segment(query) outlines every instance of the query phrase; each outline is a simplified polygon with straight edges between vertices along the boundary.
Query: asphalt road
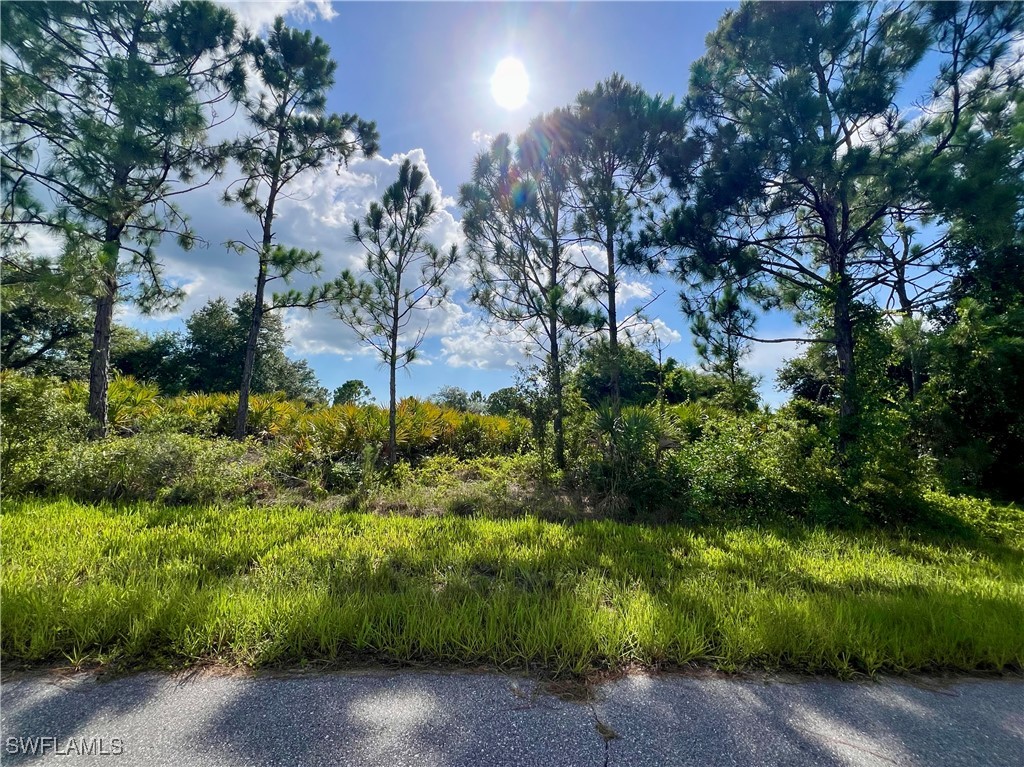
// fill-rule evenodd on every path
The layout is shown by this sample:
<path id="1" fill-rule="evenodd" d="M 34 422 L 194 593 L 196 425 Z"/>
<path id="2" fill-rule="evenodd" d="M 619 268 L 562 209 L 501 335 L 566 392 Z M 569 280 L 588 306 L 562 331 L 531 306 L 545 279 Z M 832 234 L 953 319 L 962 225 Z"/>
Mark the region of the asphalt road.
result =
<path id="1" fill-rule="evenodd" d="M 9 676 L 0 687 L 1 764 L 233 766 L 240 765 L 381 765 L 386 767 L 460 765 L 620 765 L 661 767 L 665 765 L 879 765 L 985 765 L 1024 765 L 1024 680 L 1020 678 L 846 682 L 773 677 L 734 679 L 707 673 L 696 676 L 629 676 L 589 689 L 491 673 L 376 671 L 245 676 L 204 672 L 184 676 L 148 673 L 105 681 L 90 674 L 33 674 Z M 35 743 L 37 755 L 25 754 Z"/>

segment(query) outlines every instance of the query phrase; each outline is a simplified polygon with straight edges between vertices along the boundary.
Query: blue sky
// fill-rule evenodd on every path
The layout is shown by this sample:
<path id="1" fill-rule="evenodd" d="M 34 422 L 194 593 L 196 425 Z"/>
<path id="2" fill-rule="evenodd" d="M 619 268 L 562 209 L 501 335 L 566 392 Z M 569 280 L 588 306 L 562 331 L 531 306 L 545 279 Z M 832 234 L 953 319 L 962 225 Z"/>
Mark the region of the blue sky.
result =
<path id="1" fill-rule="evenodd" d="M 354 112 L 377 123 L 382 140 L 378 159 L 356 161 L 339 173 L 331 171 L 301 179 L 294 198 L 283 206 L 276 231 L 282 244 L 319 249 L 324 255 L 324 277 L 334 277 L 343 266 L 359 270 L 361 255 L 346 239 L 353 219 L 390 184 L 405 156 L 428 168 L 430 182 L 446 205 L 432 235 L 438 244 L 460 240 L 455 201 L 459 185 L 468 179 L 473 159 L 491 135 L 520 132 L 534 115 L 571 103 L 576 94 L 617 71 L 651 91 L 681 97 L 686 91 L 690 63 L 704 52 L 704 39 L 730 5 L 718 3 L 299 3 L 286 1 L 278 3 L 230 3 L 246 22 L 258 28 L 283 12 L 292 25 L 309 28 L 327 41 L 338 64 L 337 83 L 328 100 L 329 111 Z M 468 274 L 456 276 L 455 305 L 431 313 L 421 361 L 399 379 L 399 395 L 427 396 L 445 384 L 488 393 L 512 382 L 516 363 L 524 360 L 517 344 L 494 333 L 494 325 L 468 304 Z M 186 287 L 189 297 L 176 314 L 143 318 L 127 307 L 122 319 L 146 330 L 180 329 L 182 317 L 218 294 L 231 299 L 252 287 L 255 267 L 250 259 L 228 253 L 223 243 L 256 228 L 240 210 L 223 207 L 217 200 L 224 186 L 220 183 L 190 195 L 183 205 L 209 246 L 184 254 L 168 241 L 160 251 L 170 277 Z M 386 371 L 327 310 L 287 315 L 292 355 L 308 358 L 324 386 L 330 389 L 353 377 L 365 381 L 379 399 L 386 395 Z M 695 355 L 678 306 L 678 285 L 667 278 L 636 277 L 626 291 L 635 307 L 644 291 L 664 292 L 646 312 L 660 319 L 661 340 L 670 342 L 665 355 L 696 365 Z M 531 78 L 531 91 L 526 105 L 512 112 L 496 105 L 489 80 L 497 62 L 507 56 L 519 57 Z M 758 346 L 747 365 L 765 378 L 761 391 L 769 403 L 784 399 L 774 388 L 773 372 L 781 358 L 796 353 L 793 344 Z M 764 335 L 795 335 L 786 317 L 767 317 L 759 330 Z"/>

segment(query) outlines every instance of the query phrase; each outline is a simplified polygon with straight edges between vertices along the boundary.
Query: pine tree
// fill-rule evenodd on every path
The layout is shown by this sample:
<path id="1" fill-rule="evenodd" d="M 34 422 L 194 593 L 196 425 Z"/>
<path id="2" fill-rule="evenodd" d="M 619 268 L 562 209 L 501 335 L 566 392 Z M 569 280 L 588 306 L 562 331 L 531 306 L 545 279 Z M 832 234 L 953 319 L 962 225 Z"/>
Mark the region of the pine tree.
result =
<path id="1" fill-rule="evenodd" d="M 741 360 L 750 353 L 752 343 L 748 338 L 755 321 L 754 312 L 743 304 L 741 294 L 731 284 L 726 283 L 718 294 L 710 298 L 705 311 L 694 313 L 690 326 L 696 350 L 702 361 L 702 366 L 707 372 L 723 377 L 729 384 L 729 403 L 733 410 L 739 412 L 750 400 L 749 393 L 757 382 L 742 369 Z"/>
<path id="2" fill-rule="evenodd" d="M 574 229 L 580 243 L 600 251 L 598 263 L 586 262 L 586 269 L 593 281 L 593 296 L 604 308 L 608 338 L 610 388 L 613 411 L 619 408 L 619 336 L 644 307 L 623 318 L 618 305 L 618 291 L 622 272 L 633 269 L 657 270 L 660 255 L 640 233 L 664 198 L 665 188 L 658 170 L 661 158 L 674 153 L 682 142 L 685 129 L 684 114 L 670 99 L 650 95 L 638 85 L 629 83 L 619 73 L 578 95 L 560 129 L 572 142 L 570 173 L 575 218 Z"/>
<path id="3" fill-rule="evenodd" d="M 235 154 L 245 177 L 224 195 L 226 202 L 240 204 L 260 225 L 260 237 L 231 243 L 239 253 L 254 253 L 258 262 L 253 310 L 243 365 L 234 437 L 243 440 L 247 428 L 249 399 L 261 325 L 265 313 L 291 307 L 311 308 L 331 298 L 332 285 L 321 285 L 303 294 L 293 290 L 275 295 L 269 303 L 266 296 L 267 284 L 277 280 L 288 281 L 298 273 L 318 273 L 321 254 L 276 243 L 274 227 L 278 204 L 292 182 L 304 173 L 320 171 L 332 162 L 345 163 L 359 150 L 367 157 L 377 152 L 378 134 L 375 125 L 352 114 L 325 114 L 327 93 L 335 83 L 336 64 L 330 57 L 329 45 L 309 32 L 290 29 L 279 16 L 266 39 L 254 39 L 249 46 L 252 65 L 261 86 L 244 102 L 245 112 L 253 132 L 237 142 Z"/>
<path id="4" fill-rule="evenodd" d="M 89 267 L 96 286 L 88 404 L 95 437 L 106 434 L 111 325 L 116 302 L 124 298 L 127 285 L 137 288 L 134 298 L 144 310 L 175 303 L 180 294 L 164 282 L 155 249 L 163 234 L 175 234 L 181 247 L 190 248 L 198 239 L 173 199 L 210 181 L 224 163 L 224 153 L 206 143 L 215 103 L 241 95 L 245 77 L 236 51 L 235 19 L 230 11 L 206 1 L 177 3 L 88 1 L 79 3 L 43 2 L 7 2 L 2 5 L 5 55 L 2 66 L 4 229 L 27 225 L 45 227 L 90 249 Z"/>
<path id="5" fill-rule="evenodd" d="M 581 272 L 567 252 L 574 242 L 572 228 L 573 212 L 569 204 L 568 147 L 558 127 L 558 115 L 535 119 L 527 131 L 517 139 L 515 147 L 507 135 L 497 136 L 489 149 L 476 158 L 472 182 L 462 185 L 459 202 L 464 212 L 462 221 L 473 263 L 474 301 L 501 324 L 522 330 L 537 347 L 547 375 L 547 386 L 553 406 L 554 456 L 557 467 L 565 467 L 563 386 L 565 349 L 578 339 L 580 330 L 596 323 L 580 286 Z"/>
<path id="6" fill-rule="evenodd" d="M 859 435 L 861 407 L 855 351 L 859 306 L 875 304 L 891 291 L 909 289 L 901 308 L 907 312 L 931 287 L 932 279 L 916 287 L 912 272 L 936 274 L 940 249 L 898 242 L 928 211 L 927 180 L 945 157 L 956 156 L 957 137 L 991 94 L 1007 88 L 1021 68 L 1004 66 L 1010 40 L 1021 26 L 1021 4 L 969 3 L 892 5 L 880 3 L 744 3 L 738 11 L 729 12 L 708 40 L 708 51 L 692 69 L 689 103 L 695 115 L 690 128 L 704 146 L 695 163 L 668 169 L 671 182 L 686 194 L 664 230 L 681 252 L 677 272 L 691 291 L 713 289 L 723 281 L 749 286 L 763 296 L 775 292 L 777 300 L 799 299 L 827 315 L 826 334 L 817 340 L 835 347 L 840 381 L 838 450 L 845 456 Z M 897 99 L 912 73 L 925 61 L 939 63 L 927 110 L 913 122 Z"/>
<path id="7" fill-rule="evenodd" d="M 358 280 L 348 272 L 342 274 L 342 288 L 336 303 L 336 315 L 378 353 L 389 370 L 389 430 L 387 460 L 392 466 L 397 458 L 397 372 L 412 363 L 428 329 L 423 324 L 409 337 L 406 331 L 413 319 L 423 310 L 439 306 L 447 296 L 446 276 L 457 260 L 456 245 L 441 251 L 426 239 L 427 232 L 436 219 L 437 209 L 433 196 L 424 189 L 425 173 L 406 159 L 400 168 L 398 178 L 385 192 L 379 202 L 372 203 L 364 218 L 353 224 L 352 240 L 362 246 L 366 254 L 366 279 Z"/>

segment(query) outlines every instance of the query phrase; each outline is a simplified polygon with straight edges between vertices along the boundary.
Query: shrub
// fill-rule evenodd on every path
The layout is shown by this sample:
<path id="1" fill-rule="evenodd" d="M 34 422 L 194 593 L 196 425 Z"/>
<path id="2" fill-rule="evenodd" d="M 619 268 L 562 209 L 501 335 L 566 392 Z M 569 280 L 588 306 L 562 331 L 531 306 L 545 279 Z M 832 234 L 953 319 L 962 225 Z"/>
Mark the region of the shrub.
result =
<path id="1" fill-rule="evenodd" d="M 934 467 L 928 459 L 920 455 L 911 431 L 909 417 L 900 410 L 873 408 L 865 411 L 861 435 L 856 451 L 849 456 L 850 470 L 847 480 L 853 499 L 873 522 L 884 524 L 901 524 L 917 521 L 928 510 L 922 500 L 934 478 Z"/>
<path id="2" fill-rule="evenodd" d="M 127 434 L 136 433 L 149 427 L 162 413 L 163 404 L 158 387 L 154 384 L 141 382 L 129 375 L 119 375 L 115 374 L 108 383 L 108 429 L 115 434 Z M 64 391 L 67 399 L 76 403 L 84 410 L 88 399 L 88 385 L 82 381 L 71 381 L 64 385 Z"/>
<path id="3" fill-rule="evenodd" d="M 716 518 L 725 513 L 732 515 L 740 511 L 752 517 L 763 516 L 777 512 L 786 493 L 786 482 L 773 450 L 779 440 L 778 427 L 767 416 L 735 417 L 724 416 L 706 424 L 701 438 L 685 444 L 672 456 L 671 469 L 674 485 L 680 489 L 683 506 L 705 518 Z"/>
<path id="4" fill-rule="evenodd" d="M 583 482 L 597 492 L 599 509 L 614 514 L 626 511 L 653 511 L 671 502 L 671 489 L 667 484 L 662 462 L 663 452 L 678 445 L 681 437 L 675 416 L 669 412 L 661 413 L 657 407 L 624 407 L 617 413 L 609 404 L 601 404 L 594 414 L 594 440 L 599 448 L 586 469 Z"/>
<path id="5" fill-rule="evenodd" d="M 474 459 L 461 459 L 452 455 L 441 454 L 427 458 L 411 472 L 410 480 L 424 487 L 444 489 L 457 487 L 468 482 L 477 482 L 481 481 L 503 483 L 524 477 L 530 473 L 532 468 L 531 463 L 525 456 L 505 457 L 485 457 Z"/>
<path id="6" fill-rule="evenodd" d="M 46 468 L 45 491 L 84 501 L 97 501 L 110 499 L 159 500 L 176 504 L 193 504 L 240 497 L 250 490 L 261 469 L 259 457 L 250 453 L 248 445 L 224 439 L 209 440 L 181 434 L 145 434 L 131 437 L 114 437 L 99 441 L 81 443 L 51 454 Z"/>
<path id="7" fill-rule="evenodd" d="M 232 433 L 237 411 L 237 395 L 218 393 L 192 393 L 167 400 L 165 408 L 179 417 L 179 430 L 185 433 L 208 436 L 220 435 L 228 436 Z"/>
<path id="8" fill-rule="evenodd" d="M 34 489 L 44 484 L 44 472 L 50 447 L 56 444 L 71 445 L 84 439 L 87 432 L 88 419 L 83 404 L 69 398 L 62 383 L 56 379 L 26 376 L 13 372 L 5 371 L 0 374 L 0 472 L 5 493 L 15 494 Z"/>

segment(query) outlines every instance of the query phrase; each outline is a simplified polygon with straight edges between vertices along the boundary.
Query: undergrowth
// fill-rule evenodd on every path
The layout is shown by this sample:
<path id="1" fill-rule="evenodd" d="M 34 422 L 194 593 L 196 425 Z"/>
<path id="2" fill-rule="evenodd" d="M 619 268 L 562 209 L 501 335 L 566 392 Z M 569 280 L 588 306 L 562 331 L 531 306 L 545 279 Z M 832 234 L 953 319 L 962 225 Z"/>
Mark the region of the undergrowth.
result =
<path id="1" fill-rule="evenodd" d="M 673 666 L 699 661 L 722 669 L 781 668 L 846 675 L 881 671 L 1019 669 L 1024 659 L 1024 525 L 1019 512 L 1001 515 L 997 524 L 974 502 L 947 501 L 948 512 L 961 522 L 943 531 L 838 531 L 793 524 L 772 527 L 648 525 L 597 520 L 558 524 L 533 518 L 497 519 L 449 514 L 433 517 L 387 516 L 318 508 L 229 506 L 173 507 L 151 503 L 91 506 L 68 501 L 6 501 L 3 510 L 2 646 L 4 662 L 150 666 L 211 661 L 258 666 L 373 658 L 386 661 L 479 664 L 571 675 L 632 665 Z"/>

